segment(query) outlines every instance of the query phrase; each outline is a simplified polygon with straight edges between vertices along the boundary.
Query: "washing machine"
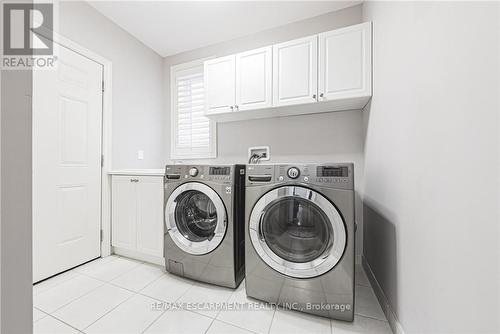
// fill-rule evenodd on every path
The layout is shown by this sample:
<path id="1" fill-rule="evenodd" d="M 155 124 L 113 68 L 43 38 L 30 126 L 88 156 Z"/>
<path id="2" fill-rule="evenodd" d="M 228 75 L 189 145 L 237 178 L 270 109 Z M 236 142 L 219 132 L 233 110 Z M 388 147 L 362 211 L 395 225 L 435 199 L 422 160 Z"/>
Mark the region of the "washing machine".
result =
<path id="1" fill-rule="evenodd" d="M 232 288 L 236 288 L 244 277 L 244 211 L 245 165 L 167 165 L 165 173 L 165 205 L 164 216 L 165 220 L 164 251 L 166 270 L 173 274 L 204 282 Z"/>
<path id="2" fill-rule="evenodd" d="M 245 214 L 246 260 L 246 292 L 248 296 L 295 310 L 341 320 L 352 321 L 354 314 L 355 218 L 354 209 L 354 186 L 353 163 L 341 163 L 339 164 L 291 164 L 269 165 L 248 165 L 246 175 L 246 209 Z"/>

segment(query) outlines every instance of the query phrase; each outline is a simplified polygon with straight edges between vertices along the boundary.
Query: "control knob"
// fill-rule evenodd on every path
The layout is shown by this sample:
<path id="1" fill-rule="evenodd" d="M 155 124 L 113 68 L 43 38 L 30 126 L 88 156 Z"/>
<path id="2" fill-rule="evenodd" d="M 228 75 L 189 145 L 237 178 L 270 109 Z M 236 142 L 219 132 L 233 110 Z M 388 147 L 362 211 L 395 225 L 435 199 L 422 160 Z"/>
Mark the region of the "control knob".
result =
<path id="1" fill-rule="evenodd" d="M 288 176 L 292 179 L 297 179 L 299 177 L 300 173 L 299 169 L 295 167 L 290 167 L 287 172 Z"/>
<path id="2" fill-rule="evenodd" d="M 189 169 L 189 174 L 191 177 L 195 177 L 197 176 L 199 172 L 197 168 L 195 167 L 193 167 Z"/>

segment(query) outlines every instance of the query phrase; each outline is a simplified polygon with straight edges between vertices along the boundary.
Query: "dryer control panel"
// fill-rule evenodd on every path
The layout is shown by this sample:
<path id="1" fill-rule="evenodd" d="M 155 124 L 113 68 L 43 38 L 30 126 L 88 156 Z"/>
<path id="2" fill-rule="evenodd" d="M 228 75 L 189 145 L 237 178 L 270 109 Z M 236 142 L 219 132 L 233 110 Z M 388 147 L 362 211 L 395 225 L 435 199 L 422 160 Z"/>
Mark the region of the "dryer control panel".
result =
<path id="1" fill-rule="evenodd" d="M 309 184 L 323 186 L 329 186 L 344 189 L 354 189 L 354 165 L 351 163 L 328 163 L 324 164 L 288 164 L 266 165 L 247 165 L 247 186 L 267 184 L 288 183 L 292 182 L 295 183 Z"/>

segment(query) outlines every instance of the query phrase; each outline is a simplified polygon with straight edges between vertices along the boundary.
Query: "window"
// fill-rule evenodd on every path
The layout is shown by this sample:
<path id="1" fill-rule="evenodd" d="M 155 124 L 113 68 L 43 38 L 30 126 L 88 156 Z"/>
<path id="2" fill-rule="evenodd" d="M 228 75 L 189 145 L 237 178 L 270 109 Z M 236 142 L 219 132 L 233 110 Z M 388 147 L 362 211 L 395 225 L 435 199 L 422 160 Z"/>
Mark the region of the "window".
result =
<path id="1" fill-rule="evenodd" d="M 210 120 L 204 116 L 205 108 L 205 101 L 203 60 L 192 62 L 171 67 L 171 109 L 172 113 L 171 122 L 171 159 L 184 159 L 215 158 L 216 154 L 216 127 L 215 122 Z"/>

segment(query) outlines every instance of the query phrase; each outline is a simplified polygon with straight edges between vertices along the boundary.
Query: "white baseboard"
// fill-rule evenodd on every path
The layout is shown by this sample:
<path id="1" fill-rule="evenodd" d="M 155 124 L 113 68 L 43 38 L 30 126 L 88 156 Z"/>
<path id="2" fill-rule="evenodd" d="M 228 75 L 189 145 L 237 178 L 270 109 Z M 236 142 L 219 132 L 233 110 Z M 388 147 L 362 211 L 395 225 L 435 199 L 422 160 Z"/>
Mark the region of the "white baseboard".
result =
<path id="1" fill-rule="evenodd" d="M 364 269 L 380 304 L 392 330 L 394 334 L 405 334 L 402 326 L 392 308 L 389 302 L 375 276 L 369 264 L 364 256 L 362 256 L 361 261 Z"/>
<path id="2" fill-rule="evenodd" d="M 113 246 L 112 249 L 112 253 L 122 256 L 137 260 L 146 262 L 158 265 L 163 266 L 165 265 L 165 261 L 163 257 L 160 257 L 135 251 Z"/>

